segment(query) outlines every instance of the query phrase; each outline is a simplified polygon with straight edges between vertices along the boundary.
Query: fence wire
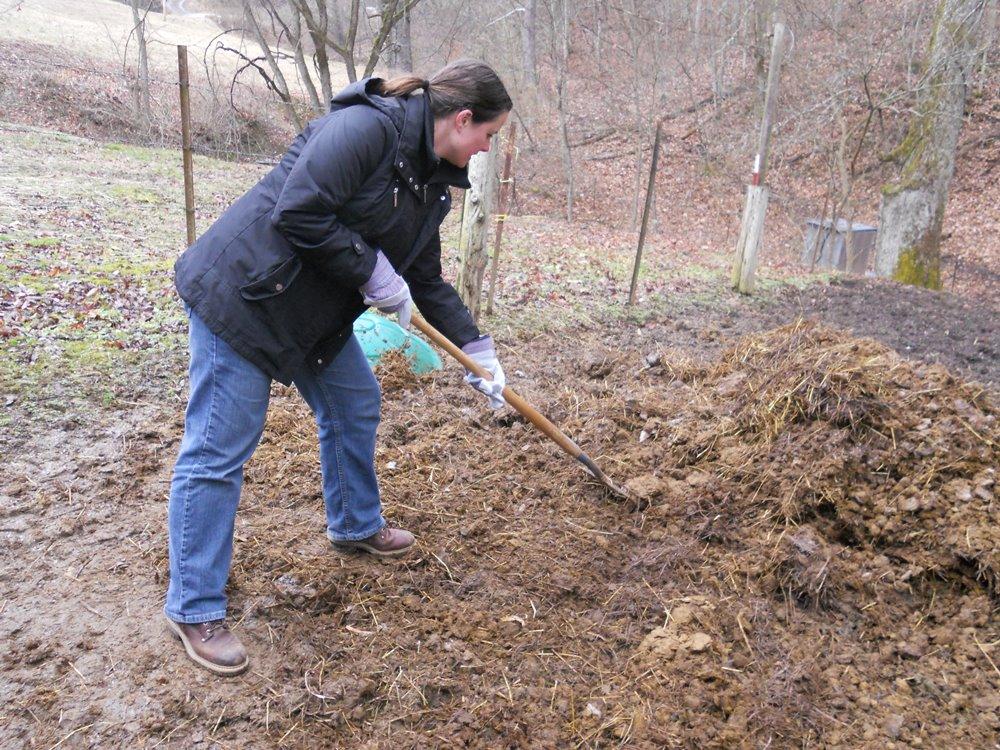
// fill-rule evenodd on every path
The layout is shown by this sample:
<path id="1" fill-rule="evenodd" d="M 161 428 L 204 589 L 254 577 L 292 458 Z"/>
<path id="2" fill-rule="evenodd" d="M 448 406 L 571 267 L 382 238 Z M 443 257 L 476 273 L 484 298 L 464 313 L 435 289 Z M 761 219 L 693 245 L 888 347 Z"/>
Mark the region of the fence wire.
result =
<path id="1" fill-rule="evenodd" d="M 140 79 L 138 75 L 130 76 L 125 73 L 114 73 L 93 68 L 86 68 L 48 60 L 40 60 L 28 57 L 12 52 L 10 56 L 14 63 L 29 63 L 36 66 L 69 70 L 89 76 L 93 76 L 115 80 L 123 80 L 132 84 Z M 168 86 L 180 86 L 179 81 L 172 81 L 151 77 L 146 77 L 147 82 Z M 195 84 L 190 87 L 195 88 Z"/>
<path id="2" fill-rule="evenodd" d="M 258 86 L 235 80 L 218 86 L 196 81 L 187 83 L 192 103 L 193 152 L 206 157 L 275 165 L 298 130 L 287 113 L 289 105 Z M 124 101 L 113 99 L 89 106 L 81 99 L 79 106 L 121 127 L 114 135 L 120 140 L 150 147 L 181 148 L 179 101 L 180 81 L 153 75 L 141 79 L 137 72 L 114 71 L 43 59 L 8 48 L 0 51 L 0 63 L 26 73 L 46 70 L 66 72 L 87 79 L 98 79 L 117 83 L 126 95 Z M 145 82 L 149 85 L 150 121 L 144 124 L 142 112 L 138 110 L 139 87 Z M 314 116 L 303 102 L 295 101 L 290 104 L 303 114 L 303 120 Z M 274 149 L 261 148 L 264 143 L 274 144 Z"/>

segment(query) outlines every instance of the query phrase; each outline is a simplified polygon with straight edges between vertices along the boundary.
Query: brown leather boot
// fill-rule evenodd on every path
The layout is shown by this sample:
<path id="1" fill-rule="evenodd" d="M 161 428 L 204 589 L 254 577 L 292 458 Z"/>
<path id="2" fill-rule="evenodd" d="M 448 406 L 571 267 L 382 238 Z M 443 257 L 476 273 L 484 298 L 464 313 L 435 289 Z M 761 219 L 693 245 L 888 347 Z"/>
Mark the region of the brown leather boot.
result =
<path id="1" fill-rule="evenodd" d="M 353 552 L 362 551 L 382 557 L 393 557 L 403 555 L 414 543 L 414 535 L 408 531 L 386 526 L 375 534 L 363 539 L 352 541 L 333 541 L 334 548 L 342 552 Z"/>
<path id="2" fill-rule="evenodd" d="M 223 676 L 234 676 L 246 670 L 249 664 L 249 658 L 245 649 L 239 640 L 229 630 L 224 620 L 218 620 L 193 624 L 179 623 L 167 618 L 167 624 L 173 635 L 182 642 L 189 657 L 196 663 L 215 674 Z"/>

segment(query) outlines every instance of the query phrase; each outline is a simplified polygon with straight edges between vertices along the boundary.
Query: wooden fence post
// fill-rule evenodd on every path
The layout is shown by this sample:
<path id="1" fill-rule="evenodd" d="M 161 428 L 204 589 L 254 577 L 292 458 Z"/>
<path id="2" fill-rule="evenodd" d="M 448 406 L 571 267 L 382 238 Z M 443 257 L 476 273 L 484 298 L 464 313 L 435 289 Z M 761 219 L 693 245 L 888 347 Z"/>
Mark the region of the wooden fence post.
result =
<path id="1" fill-rule="evenodd" d="M 747 189 L 746 203 L 734 260 L 732 275 L 732 287 L 743 293 L 752 293 L 754 286 L 754 277 L 762 238 L 769 191 L 765 183 L 771 131 L 778 93 L 780 68 L 785 51 L 786 27 L 779 23 L 774 26 L 772 48 L 765 97 L 765 105 L 759 136 L 759 146 L 755 159 L 751 182 Z"/>
<path id="2" fill-rule="evenodd" d="M 745 208 L 742 219 L 732 277 L 733 288 L 743 293 L 749 293 L 753 291 L 758 252 L 761 242 L 769 196 L 768 187 L 760 185 L 747 185 Z"/>
<path id="3" fill-rule="evenodd" d="M 646 195 L 645 200 L 637 249 L 632 273 L 630 289 L 627 304 L 630 306 L 634 304 L 640 267 L 642 253 L 646 236 L 655 185 L 655 180 L 657 169 L 659 152 L 662 134 L 662 121 L 658 121 L 656 128 Z"/>
<path id="4" fill-rule="evenodd" d="M 508 186 L 511 182 L 511 170 L 513 157 L 515 150 L 516 122 L 511 122 L 508 135 L 506 155 L 500 187 L 498 202 L 498 213 L 495 241 L 490 276 L 490 288 L 485 315 L 492 316 L 493 308 L 497 283 L 498 262 L 501 246 L 502 233 L 508 207 Z"/>
<path id="5" fill-rule="evenodd" d="M 189 246 L 195 242 L 196 237 L 193 174 L 193 162 L 191 146 L 190 101 L 188 63 L 186 46 L 181 45 L 177 46 L 178 56 L 179 85 L 182 135 L 183 170 L 184 180 L 187 243 Z"/>

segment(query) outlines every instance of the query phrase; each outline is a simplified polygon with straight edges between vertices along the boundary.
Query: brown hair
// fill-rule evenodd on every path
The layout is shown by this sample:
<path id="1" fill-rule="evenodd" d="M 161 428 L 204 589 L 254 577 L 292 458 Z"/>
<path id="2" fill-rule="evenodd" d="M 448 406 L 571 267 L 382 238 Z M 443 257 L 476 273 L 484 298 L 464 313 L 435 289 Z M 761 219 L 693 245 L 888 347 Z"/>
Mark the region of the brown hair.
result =
<path id="1" fill-rule="evenodd" d="M 406 96 L 421 87 L 429 98 L 432 112 L 435 118 L 465 109 L 471 110 L 475 122 L 489 121 L 512 109 L 513 104 L 504 85 L 495 71 L 485 63 L 470 59 L 461 59 L 444 66 L 428 80 L 412 74 L 404 74 L 382 82 L 379 93 L 386 96 Z"/>

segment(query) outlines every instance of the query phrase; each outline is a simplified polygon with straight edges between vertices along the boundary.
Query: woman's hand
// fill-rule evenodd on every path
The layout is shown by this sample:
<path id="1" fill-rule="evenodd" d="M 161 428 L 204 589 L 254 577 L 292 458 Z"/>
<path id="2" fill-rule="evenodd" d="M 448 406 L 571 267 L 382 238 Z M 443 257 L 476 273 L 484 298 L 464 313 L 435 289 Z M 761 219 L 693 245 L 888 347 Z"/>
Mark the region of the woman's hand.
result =
<path id="1" fill-rule="evenodd" d="M 371 277 L 359 290 L 364 297 L 364 303 L 377 309 L 386 314 L 398 313 L 399 326 L 409 330 L 413 304 L 408 285 L 404 280 L 393 268 L 380 248 L 376 255 L 376 265 Z"/>
<path id="2" fill-rule="evenodd" d="M 463 346 L 462 350 L 475 362 L 490 373 L 492 380 L 487 380 L 467 371 L 465 381 L 478 391 L 487 396 L 492 409 L 500 409 L 506 404 L 501 394 L 506 383 L 505 375 L 497 357 L 493 341 L 490 336 L 483 336 Z"/>

